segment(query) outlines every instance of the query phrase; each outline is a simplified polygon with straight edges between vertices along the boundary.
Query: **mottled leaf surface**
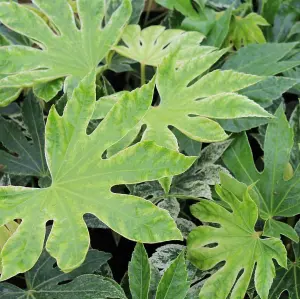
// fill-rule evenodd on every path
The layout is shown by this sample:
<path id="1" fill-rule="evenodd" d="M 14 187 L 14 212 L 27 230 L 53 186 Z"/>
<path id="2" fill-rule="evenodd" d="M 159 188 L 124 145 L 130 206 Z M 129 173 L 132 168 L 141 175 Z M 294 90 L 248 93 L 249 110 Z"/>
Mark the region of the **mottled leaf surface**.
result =
<path id="1" fill-rule="evenodd" d="M 34 40 L 39 47 L 20 46 L 16 45 L 5 46 L 0 48 L 0 56 L 4 58 L 0 66 L 0 74 L 8 75 L 0 80 L 0 88 L 15 88 L 30 87 L 34 85 L 51 81 L 60 78 L 66 78 L 65 89 L 71 91 L 81 79 L 98 66 L 111 48 L 118 40 L 131 14 L 131 4 L 129 0 L 124 0 L 115 12 L 106 26 L 102 28 L 101 23 L 105 13 L 105 0 L 78 0 L 77 5 L 80 22 L 80 29 L 77 28 L 72 8 L 67 1 L 52 1 L 34 0 L 33 2 L 55 26 L 50 28 L 38 14 L 28 8 L 12 2 L 6 3 L 0 3 L 0 21 L 9 28 Z"/>
<path id="2" fill-rule="evenodd" d="M 184 34 L 183 30 L 176 29 L 172 29 L 166 30 L 166 28 L 162 26 L 151 26 L 146 28 L 142 30 L 139 25 L 130 25 L 126 27 L 122 36 L 122 40 L 125 45 L 120 45 L 114 48 L 116 52 L 126 57 L 139 62 L 144 65 L 158 66 L 167 55 L 171 52 L 174 47 L 174 41 L 175 41 Z"/>
<path id="3" fill-rule="evenodd" d="M 123 96 L 91 135 L 87 135 L 86 130 L 96 102 L 94 76 L 89 74 L 75 90 L 64 111 L 63 117 L 59 115 L 53 106 L 49 114 L 46 129 L 46 156 L 52 179 L 51 187 L 41 189 L 14 187 L 0 187 L 0 226 L 14 219 L 22 219 L 22 223 L 16 233 L 6 244 L 1 254 L 3 266 L 2 280 L 29 269 L 33 266 L 41 253 L 45 234 L 45 223 L 49 220 L 55 220 L 45 248 L 57 261 L 59 267 L 65 272 L 73 270 L 83 262 L 89 246 L 89 238 L 88 231 L 82 215 L 89 213 L 94 215 L 119 234 L 136 241 L 150 243 L 183 238 L 175 223 L 166 211 L 158 208 L 150 202 L 134 196 L 113 193 L 111 189 L 114 185 L 129 184 L 160 179 L 164 177 L 178 174 L 189 168 L 195 159 L 156 145 L 152 142 L 141 142 L 107 159 L 102 158 L 103 153 L 132 129 L 146 113 L 151 103 L 154 82 Z"/>
<path id="4" fill-rule="evenodd" d="M 192 231 L 188 239 L 188 259 L 196 266 L 203 270 L 211 269 L 222 261 L 226 263 L 206 281 L 200 293 L 200 298 L 215 298 L 226 299 L 230 294 L 230 298 L 244 298 L 253 273 L 255 271 L 255 286 L 260 298 L 267 299 L 268 295 L 275 273 L 274 258 L 280 266 L 286 267 L 286 251 L 284 246 L 279 239 L 273 238 L 260 239 L 260 234 L 254 230 L 258 217 L 258 209 L 255 203 L 251 198 L 245 184 L 242 190 L 240 183 L 229 177 L 224 174 L 220 177 L 222 185 L 216 187 L 216 191 L 223 202 L 229 205 L 231 212 L 212 201 L 203 201 L 191 207 L 192 214 L 201 221 L 218 224 L 218 227 L 209 225 L 199 227 Z M 237 275 L 241 272 L 241 276 Z"/>
<path id="5" fill-rule="evenodd" d="M 216 51 L 211 47 L 190 47 L 182 51 L 177 51 L 168 56 L 158 68 L 156 83 L 159 94 L 161 99 L 159 105 L 151 107 L 138 126 L 146 125 L 146 129 L 143 134 L 142 140 L 153 140 L 159 145 L 172 149 L 178 150 L 177 140 L 169 127 L 173 126 L 191 139 L 202 142 L 215 142 L 224 140 L 229 137 L 222 128 L 214 119 L 232 119 L 246 117 L 270 117 L 270 115 L 257 104 L 247 98 L 236 93 L 237 91 L 252 85 L 262 80 L 263 78 L 256 76 L 239 73 L 232 71 L 224 71 L 216 70 L 210 73 L 204 74 L 227 50 Z M 196 56 L 192 55 L 196 52 Z"/>

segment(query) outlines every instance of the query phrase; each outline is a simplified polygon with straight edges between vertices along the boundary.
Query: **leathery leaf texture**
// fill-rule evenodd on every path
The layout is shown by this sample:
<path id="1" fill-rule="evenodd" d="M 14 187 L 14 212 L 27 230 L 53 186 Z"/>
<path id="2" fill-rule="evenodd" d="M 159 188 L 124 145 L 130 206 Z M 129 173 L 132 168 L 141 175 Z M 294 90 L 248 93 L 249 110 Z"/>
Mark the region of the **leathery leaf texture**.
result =
<path id="1" fill-rule="evenodd" d="M 72 8 L 67 1 L 57 0 L 50 1 L 38 0 L 31 1 L 44 13 L 51 22 L 51 29 L 39 15 L 22 5 L 11 2 L 0 3 L 0 21 L 9 28 L 34 40 L 37 47 L 32 47 L 17 45 L 12 45 L 0 47 L 1 62 L 0 67 L 0 88 L 15 88 L 30 87 L 36 84 L 44 83 L 58 78 L 67 77 L 67 86 L 72 90 L 84 76 L 96 68 L 119 38 L 131 14 L 131 0 L 124 0 L 106 25 L 102 28 L 102 21 L 105 14 L 106 0 L 78 0 L 77 4 L 80 23 L 80 30 L 77 26 Z"/>
<path id="2" fill-rule="evenodd" d="M 3 268 L 1 281 L 29 269 L 35 264 L 42 250 L 45 232 L 45 225 L 48 220 L 54 220 L 51 232 L 46 244 L 46 250 L 57 260 L 58 266 L 66 273 L 77 267 L 83 262 L 89 246 L 89 234 L 82 216 L 87 213 L 95 215 L 110 228 L 129 239 L 149 243 L 183 238 L 175 223 L 166 211 L 158 208 L 150 202 L 138 197 L 113 193 L 110 189 L 115 185 L 136 183 L 178 174 L 188 169 L 195 160 L 195 157 L 188 157 L 157 145 L 152 142 L 142 142 L 126 149 L 108 159 L 103 159 L 103 153 L 113 144 L 126 135 L 131 128 L 136 125 L 149 109 L 153 91 L 153 82 L 122 97 L 92 134 L 87 135 L 86 130 L 94 109 L 96 99 L 95 76 L 90 73 L 73 92 L 73 97 L 69 100 L 62 117 L 58 114 L 53 106 L 48 116 L 45 138 L 46 157 L 52 179 L 51 187 L 40 189 L 17 187 L 0 187 L 0 226 L 14 219 L 23 219 L 16 233 L 8 240 L 1 253 Z"/>
<path id="3" fill-rule="evenodd" d="M 266 221 L 264 230 L 264 234 L 268 236 L 278 237 L 283 234 L 297 242 L 298 237 L 295 231 L 287 224 L 279 221 L 274 218 L 279 216 L 286 217 L 290 217 L 300 213 L 300 206 L 299 197 L 300 187 L 299 183 L 300 177 L 300 171 L 299 166 L 295 171 L 293 177 L 288 180 L 284 179 L 284 172 L 287 165 L 289 163 L 291 150 L 294 144 L 293 137 L 293 131 L 287 120 L 282 106 L 280 106 L 275 113 L 275 118 L 269 124 L 266 133 L 264 144 L 264 169 L 261 173 L 256 169 L 251 150 L 246 134 L 244 133 L 238 136 L 224 154 L 223 159 L 226 166 L 230 169 L 237 179 L 248 185 L 255 184 L 254 189 L 258 195 L 259 214 Z"/>
<path id="4" fill-rule="evenodd" d="M 256 232 L 254 228 L 258 218 L 258 209 L 255 203 L 251 198 L 249 194 L 249 189 L 246 185 L 242 185 L 234 179 L 224 174 L 221 174 L 221 186 L 217 186 L 216 190 L 222 201 L 230 207 L 230 211 L 212 201 L 203 201 L 191 207 L 192 214 L 202 221 L 217 224 L 219 227 L 207 225 L 198 227 L 191 232 L 188 238 L 188 259 L 196 266 L 203 270 L 207 270 L 212 268 L 221 262 L 226 262 L 217 272 L 207 279 L 200 292 L 200 299 L 212 298 L 225 299 L 229 297 L 233 299 L 238 298 L 244 298 L 255 267 L 254 281 L 255 279 L 255 286 L 260 298 L 267 299 L 270 287 L 275 276 L 274 258 L 280 266 L 286 267 L 286 250 L 280 239 L 274 238 L 270 238 L 260 239 L 260 232 Z"/>
<path id="5" fill-rule="evenodd" d="M 224 71 L 216 70 L 206 74 L 210 67 L 220 59 L 227 50 L 216 51 L 216 48 L 210 47 L 191 46 L 183 50 L 177 49 L 167 56 L 158 68 L 158 72 L 156 78 L 156 83 L 160 98 L 160 102 L 158 106 L 151 107 L 143 119 L 131 133 L 131 140 L 135 139 L 139 128 L 145 123 L 147 127 L 143 134 L 142 140 L 152 140 L 159 145 L 172 149 L 178 150 L 178 143 L 176 138 L 170 129 L 170 125 L 176 128 L 191 139 L 203 142 L 216 142 L 225 140 L 228 136 L 222 128 L 214 119 L 230 119 L 246 117 L 273 117 L 257 104 L 246 97 L 235 93 L 239 90 L 261 81 L 263 77 L 256 76 L 230 71 Z M 96 104 L 101 106 L 101 100 Z"/>

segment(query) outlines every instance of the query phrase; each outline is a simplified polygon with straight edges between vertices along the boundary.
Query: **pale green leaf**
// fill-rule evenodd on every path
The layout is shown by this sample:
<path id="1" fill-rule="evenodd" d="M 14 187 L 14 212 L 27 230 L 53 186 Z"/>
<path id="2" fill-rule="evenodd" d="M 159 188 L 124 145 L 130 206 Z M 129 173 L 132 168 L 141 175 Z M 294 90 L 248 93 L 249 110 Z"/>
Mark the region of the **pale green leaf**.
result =
<path id="1" fill-rule="evenodd" d="M 80 22 L 80 29 L 77 28 L 71 6 L 65 1 L 52 1 L 34 0 L 33 2 L 55 26 L 56 35 L 40 16 L 28 8 L 12 2 L 0 4 L 0 21 L 11 29 L 36 41 L 39 47 L 17 46 L 0 47 L 0 54 L 4 59 L 0 67 L 0 73 L 10 75 L 0 80 L 0 88 L 13 88 L 30 87 L 36 84 L 44 83 L 55 79 L 67 77 L 65 89 L 71 91 L 83 77 L 97 67 L 120 37 L 131 13 L 131 4 L 129 0 L 125 0 L 115 12 L 110 21 L 103 29 L 100 25 L 105 13 L 105 0 L 78 0 L 77 3 Z"/>
<path id="2" fill-rule="evenodd" d="M 188 281 L 188 277 L 186 268 L 184 254 L 183 250 L 180 255 L 176 258 L 164 273 L 160 282 L 159 283 L 156 295 L 156 299 L 174 299 L 172 298 L 184 299 L 189 289 L 190 284 Z"/>
<path id="3" fill-rule="evenodd" d="M 166 56 L 168 56 L 171 52 L 181 40 L 182 37 L 184 37 L 184 30 L 174 29 L 170 29 L 166 30 L 166 28 L 162 26 L 151 26 L 146 28 L 142 30 L 139 25 L 130 25 L 126 27 L 122 36 L 122 40 L 125 45 L 120 45 L 114 48 L 118 54 L 126 57 L 136 61 L 143 65 L 147 65 L 158 66 Z M 198 34 L 198 38 L 197 42 L 200 43 L 205 36 Z M 183 40 L 181 43 L 183 47 L 187 46 Z"/>
<path id="4" fill-rule="evenodd" d="M 133 252 L 131 261 L 129 264 L 128 272 L 129 278 L 130 289 L 132 297 L 132 299 L 148 299 L 148 296 L 150 284 L 150 266 L 147 253 L 143 245 L 138 242 Z"/>
<path id="5" fill-rule="evenodd" d="M 193 215 L 203 222 L 215 223 L 220 225 L 219 227 L 211 226 L 201 226 L 192 231 L 188 238 L 188 259 L 199 268 L 204 270 L 212 268 L 220 262 L 226 262 L 221 268 L 206 281 L 200 293 L 200 298 L 216 298 L 220 299 L 233 298 L 244 298 L 255 267 L 255 287 L 261 299 L 268 299 L 268 293 L 275 275 L 275 267 L 272 259 L 276 259 L 280 266 L 286 267 L 286 251 L 284 246 L 279 239 L 273 238 L 261 239 L 260 234 L 253 229 L 258 218 L 258 210 L 256 205 L 250 196 L 245 185 L 243 196 L 239 197 L 230 191 L 222 186 L 217 186 L 216 190 L 222 201 L 230 206 L 231 212 L 227 210 L 223 207 L 212 201 L 203 201 L 192 206 L 191 210 Z M 241 277 L 239 275 L 242 270 Z"/>
<path id="6" fill-rule="evenodd" d="M 224 154 L 223 159 L 227 167 L 232 171 L 236 178 L 248 185 L 254 184 L 254 189 L 257 193 L 259 197 L 259 212 L 261 217 L 266 220 L 279 216 L 289 217 L 300 213 L 299 192 L 299 167 L 295 172 L 293 177 L 289 180 L 284 180 L 284 174 L 285 168 L 288 163 L 290 158 L 290 154 L 293 144 L 293 132 L 287 121 L 282 107 L 279 107 L 275 115 L 276 119 L 272 120 L 268 126 L 264 144 L 264 171 L 260 173 L 257 170 L 254 163 L 249 143 L 245 134 L 242 134 L 236 138 L 229 149 Z M 289 231 L 281 225 L 273 226 L 273 230 L 276 229 L 271 235 L 287 234 L 288 237 L 291 236 Z"/>
<path id="7" fill-rule="evenodd" d="M 22 90 L 17 88 L 2 88 L 4 89 L 0 89 L 0 107 L 5 107 L 18 98 Z M 1 74 L 0 76 L 1 78 Z"/>
<path id="8" fill-rule="evenodd" d="M 34 85 L 33 87 L 33 91 L 36 96 L 41 99 L 47 102 L 54 98 L 62 88 L 63 86 L 63 79 L 61 78 L 45 83 L 42 83 Z"/>
<path id="9" fill-rule="evenodd" d="M 57 261 L 58 265 L 64 272 L 69 272 L 79 266 L 83 261 L 89 246 L 89 238 L 88 231 L 82 215 L 89 213 L 96 216 L 114 231 L 127 238 L 141 242 L 151 243 L 183 238 L 175 223 L 167 212 L 158 208 L 150 202 L 138 197 L 114 193 L 110 190 L 114 185 L 127 184 L 156 180 L 163 177 L 176 175 L 188 169 L 195 159 L 156 145 L 152 142 L 139 143 L 107 159 L 102 158 L 103 153 L 112 145 L 118 141 L 134 127 L 146 113 L 150 106 L 154 87 L 152 82 L 122 97 L 92 134 L 87 135 L 86 130 L 95 105 L 95 90 L 94 75 L 88 75 L 75 90 L 64 111 L 63 116 L 59 116 L 53 106 L 50 112 L 46 127 L 46 156 L 52 179 L 51 187 L 40 189 L 13 187 L 0 187 L 1 226 L 13 219 L 22 219 L 22 223 L 16 233 L 6 244 L 1 254 L 3 265 L 2 280 L 29 269 L 34 265 L 42 250 L 46 222 L 51 219 L 54 223 L 46 247 L 48 251 Z"/>
<path id="10" fill-rule="evenodd" d="M 143 134 L 142 140 L 153 140 L 158 144 L 173 149 L 178 149 L 176 138 L 169 128 L 169 126 L 173 126 L 191 139 L 202 142 L 215 142 L 225 140 L 228 136 L 217 122 L 211 119 L 228 119 L 246 117 L 272 117 L 257 104 L 242 96 L 234 93 L 260 81 L 264 78 L 231 71 L 223 71 L 217 70 L 207 74 L 203 75 L 227 50 L 216 51 L 212 48 L 200 47 L 196 47 L 196 49 L 203 49 L 203 55 L 191 56 L 196 51 L 194 46 L 168 56 L 159 67 L 156 81 L 157 87 L 161 100 L 158 106 L 151 107 L 139 125 L 145 124 L 147 127 Z M 193 81 L 200 77 L 199 81 Z M 185 57 L 183 60 L 183 53 Z"/>
<path id="11" fill-rule="evenodd" d="M 230 30 L 228 35 L 226 44 L 228 45 L 233 44 L 237 50 L 249 44 L 256 43 L 262 44 L 266 42 L 264 35 L 262 31 L 259 26 L 269 26 L 268 22 L 261 16 L 255 13 L 249 13 L 246 17 L 234 16 L 233 20 L 230 25 Z"/>

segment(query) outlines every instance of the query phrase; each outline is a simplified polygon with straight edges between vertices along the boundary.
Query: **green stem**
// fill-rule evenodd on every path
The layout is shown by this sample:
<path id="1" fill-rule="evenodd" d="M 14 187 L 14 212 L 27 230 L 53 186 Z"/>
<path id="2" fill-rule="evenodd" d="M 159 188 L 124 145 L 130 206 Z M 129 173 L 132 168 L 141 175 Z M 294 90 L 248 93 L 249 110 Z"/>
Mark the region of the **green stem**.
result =
<path id="1" fill-rule="evenodd" d="M 141 63 L 140 68 L 141 82 L 141 86 L 143 86 L 146 82 L 146 68 L 145 64 Z"/>

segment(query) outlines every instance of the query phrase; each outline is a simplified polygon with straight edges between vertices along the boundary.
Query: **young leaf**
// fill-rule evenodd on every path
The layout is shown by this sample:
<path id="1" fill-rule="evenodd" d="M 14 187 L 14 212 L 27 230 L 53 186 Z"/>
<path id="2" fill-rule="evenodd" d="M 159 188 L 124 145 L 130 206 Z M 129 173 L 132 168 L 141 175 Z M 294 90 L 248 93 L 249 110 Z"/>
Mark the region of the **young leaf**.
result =
<path id="1" fill-rule="evenodd" d="M 222 201 L 230 206 L 231 212 L 227 210 L 223 207 L 212 201 L 203 201 L 191 207 L 192 214 L 201 221 L 219 224 L 221 227 L 209 226 L 201 226 L 192 231 L 188 238 L 188 259 L 196 266 L 203 270 L 210 269 L 222 261 L 226 263 L 221 268 L 206 281 L 200 293 L 200 298 L 215 298 L 224 299 L 228 297 L 230 292 L 230 298 L 244 298 L 253 272 L 255 267 L 255 287 L 261 299 L 268 299 L 268 293 L 275 275 L 275 267 L 272 259 L 276 259 L 280 266 L 286 267 L 286 251 L 284 246 L 279 239 L 274 238 L 260 239 L 260 233 L 255 231 L 254 227 L 258 218 L 258 210 L 256 205 L 250 196 L 246 186 L 244 185 L 243 197 L 237 195 L 235 188 L 227 188 L 223 186 L 216 186 L 216 190 Z M 234 187 L 235 179 L 227 177 L 227 180 L 231 180 Z M 239 189 L 240 184 L 237 181 Z"/>
<path id="2" fill-rule="evenodd" d="M 299 194 L 300 190 L 299 179 L 300 168 L 296 170 L 294 176 L 289 180 L 284 180 L 284 170 L 289 161 L 291 149 L 293 145 L 293 132 L 287 121 L 282 107 L 279 107 L 275 114 L 276 118 L 268 126 L 264 144 L 264 152 L 265 150 L 264 161 L 265 166 L 263 172 L 259 173 L 256 168 L 253 159 L 249 143 L 245 134 L 238 136 L 223 156 L 224 163 L 233 173 L 237 179 L 249 185 L 254 184 L 254 189 L 259 196 L 259 211 L 262 218 L 267 221 L 264 232 L 264 235 L 278 237 L 280 233 L 290 237 L 295 236 L 290 228 L 289 230 L 272 218 L 278 216 L 289 217 L 300 213 L 300 207 Z M 267 222 L 272 221 L 272 223 Z"/>
<path id="3" fill-rule="evenodd" d="M 164 273 L 163 277 L 159 283 L 156 295 L 156 299 L 174 299 L 172 298 L 184 299 L 189 289 L 190 284 L 188 281 L 187 271 L 186 268 L 184 254 L 183 250 L 179 256 L 178 256 Z"/>
<path id="4" fill-rule="evenodd" d="M 94 298 L 119 298 L 126 299 L 126 297 L 122 290 L 115 285 L 115 283 L 103 277 L 92 274 L 97 270 L 111 258 L 111 254 L 95 250 L 89 250 L 86 258 L 82 265 L 77 269 L 69 273 L 62 273 L 55 264 L 55 260 L 44 250 L 36 265 L 29 271 L 25 273 L 26 288 L 25 290 L 8 283 L 0 283 L 0 293 L 5 294 L 5 298 L 12 299 L 30 298 L 45 299 L 71 299 Z"/>
<path id="5" fill-rule="evenodd" d="M 142 30 L 139 25 L 130 25 L 126 27 L 122 36 L 122 39 L 126 46 L 120 45 L 113 48 L 121 55 L 131 59 L 137 61 L 143 65 L 147 65 L 158 66 L 162 61 L 174 48 L 174 42 L 183 35 L 184 31 L 177 29 L 172 29 L 166 30 L 166 28 L 162 26 L 151 26 L 146 28 Z M 199 35 L 200 39 L 199 40 L 199 44 L 204 37 Z"/>
<path id="6" fill-rule="evenodd" d="M 293 243 L 293 249 L 295 260 L 288 260 L 288 265 L 287 269 L 278 269 L 273 285 L 270 291 L 270 299 L 276 299 L 281 298 L 282 292 L 287 291 L 290 299 L 300 299 L 300 283 L 299 279 L 300 275 L 300 244 Z M 295 231 L 297 232 L 299 239 L 300 235 L 300 221 L 298 221 L 295 227 Z"/>
<path id="7" fill-rule="evenodd" d="M 39 47 L 15 46 L 0 47 L 0 55 L 5 61 L 0 67 L 0 74 L 9 74 L 8 76 L 0 80 L 0 88 L 18 88 L 27 87 L 61 78 L 67 77 L 66 85 L 68 90 L 72 90 L 82 78 L 96 68 L 119 38 L 131 14 L 131 5 L 130 0 L 124 0 L 118 9 L 113 15 L 110 22 L 102 29 L 101 22 L 105 13 L 105 0 L 78 0 L 77 4 L 80 21 L 80 30 L 76 25 L 73 12 L 67 1 L 52 1 L 34 0 L 33 2 L 51 21 L 55 27 L 55 32 L 45 23 L 43 19 L 34 12 L 24 6 L 12 2 L 6 3 L 0 3 L 0 21 L 11 29 L 36 41 Z"/>
<path id="8" fill-rule="evenodd" d="M 128 272 L 129 278 L 130 289 L 132 297 L 132 299 L 148 299 L 148 295 L 149 291 L 151 274 L 150 273 L 150 266 L 147 253 L 143 245 L 138 242 L 133 253 L 131 261 L 129 264 Z"/>
<path id="9" fill-rule="evenodd" d="M 253 43 L 257 43 L 261 44 L 266 42 L 264 35 L 262 31 L 259 26 L 269 26 L 268 22 L 261 16 L 255 13 L 250 13 L 245 17 L 235 16 L 232 21 L 230 25 L 230 29 L 227 40 L 227 45 L 233 44 L 237 50 L 243 47 Z"/>
<path id="10" fill-rule="evenodd" d="M 44 135 L 45 125 L 43 112 L 38 102 L 34 97 L 32 93 L 30 92 L 25 99 L 22 109 L 23 120 L 32 139 L 32 142 L 29 142 L 21 130 L 22 129 L 12 122 L 0 117 L 0 140 L 3 145 L 8 151 L 0 150 L 0 164 L 3 165 L 3 171 L 10 174 L 26 176 L 49 177 L 49 173 L 46 162 L 44 150 L 45 146 Z"/>
<path id="11" fill-rule="evenodd" d="M 215 142 L 225 140 L 228 136 L 221 127 L 214 119 L 231 119 L 245 117 L 265 117 L 267 118 L 271 116 L 258 105 L 247 98 L 236 93 L 237 91 L 254 84 L 262 80 L 263 78 L 232 71 L 223 71 L 217 70 L 207 74 L 202 75 L 228 50 L 216 51 L 211 47 L 189 47 L 182 51 L 178 51 L 168 56 L 159 67 L 156 82 L 161 101 L 158 106 L 151 107 L 138 126 L 147 125 L 147 127 L 143 134 L 142 140 L 153 140 L 159 145 L 172 149 L 178 150 L 178 146 L 176 138 L 169 128 L 171 125 L 190 138 L 202 142 Z M 198 55 L 193 56 L 196 50 Z"/>
<path id="12" fill-rule="evenodd" d="M 125 184 L 132 184 L 143 181 L 159 179 L 163 177 L 179 174 L 189 168 L 195 159 L 156 145 L 152 142 L 141 142 L 108 159 L 102 159 L 103 153 L 131 130 L 146 113 L 150 106 L 154 87 L 153 82 L 123 96 L 92 134 L 87 135 L 86 130 L 94 109 L 95 101 L 95 89 L 94 76 L 90 73 L 75 90 L 64 111 L 63 116 L 59 116 L 54 107 L 50 110 L 46 127 L 46 156 L 52 179 L 52 184 L 49 188 L 40 189 L 13 187 L 0 187 L 0 226 L 14 219 L 22 219 L 22 223 L 16 233 L 6 244 L 1 254 L 3 266 L 2 281 L 20 272 L 26 271 L 32 267 L 41 253 L 45 231 L 45 223 L 52 218 L 54 222 L 46 247 L 51 256 L 55 257 L 59 267 L 66 273 L 79 266 L 83 261 L 89 246 L 89 237 L 82 215 L 89 213 L 96 216 L 109 227 L 121 235 L 133 240 L 150 243 L 182 238 L 174 222 L 167 212 L 158 208 L 148 201 L 134 196 L 113 193 L 111 189 L 114 185 Z"/>

